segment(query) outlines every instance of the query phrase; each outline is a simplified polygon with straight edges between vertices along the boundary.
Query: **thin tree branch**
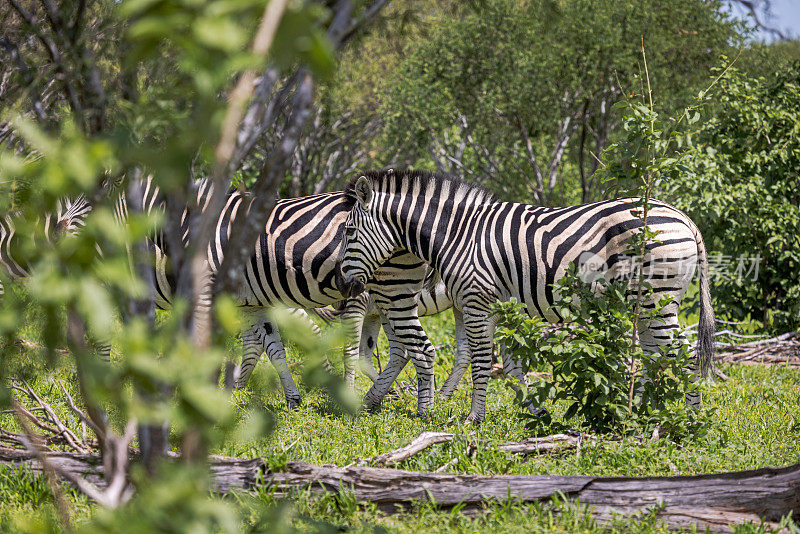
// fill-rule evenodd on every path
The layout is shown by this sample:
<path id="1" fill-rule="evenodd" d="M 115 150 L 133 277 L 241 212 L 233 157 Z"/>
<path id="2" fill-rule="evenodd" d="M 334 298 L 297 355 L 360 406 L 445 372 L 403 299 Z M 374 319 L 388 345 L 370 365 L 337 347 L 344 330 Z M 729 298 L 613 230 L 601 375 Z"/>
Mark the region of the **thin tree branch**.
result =
<path id="1" fill-rule="evenodd" d="M 25 409 L 17 401 L 12 401 L 12 406 L 16 412 L 16 417 L 25 435 L 26 447 L 38 460 L 45 474 L 53 496 L 60 519 L 66 530 L 71 530 L 70 523 L 70 516 L 69 507 L 61 489 L 57 474 L 47 457 L 47 448 L 42 444 L 42 440 L 32 429 L 28 423 L 28 416 Z"/>

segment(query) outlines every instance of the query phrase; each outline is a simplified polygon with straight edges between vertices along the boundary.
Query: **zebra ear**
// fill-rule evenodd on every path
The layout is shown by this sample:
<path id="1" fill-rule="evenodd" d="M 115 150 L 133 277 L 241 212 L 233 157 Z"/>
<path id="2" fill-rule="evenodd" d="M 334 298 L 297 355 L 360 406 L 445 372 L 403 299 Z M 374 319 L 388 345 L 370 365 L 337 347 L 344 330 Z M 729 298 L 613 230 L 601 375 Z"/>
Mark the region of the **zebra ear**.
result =
<path id="1" fill-rule="evenodd" d="M 369 181 L 365 176 L 360 176 L 355 185 L 355 190 L 356 196 L 362 207 L 362 208 L 367 209 L 371 202 L 373 194 L 371 183 Z"/>

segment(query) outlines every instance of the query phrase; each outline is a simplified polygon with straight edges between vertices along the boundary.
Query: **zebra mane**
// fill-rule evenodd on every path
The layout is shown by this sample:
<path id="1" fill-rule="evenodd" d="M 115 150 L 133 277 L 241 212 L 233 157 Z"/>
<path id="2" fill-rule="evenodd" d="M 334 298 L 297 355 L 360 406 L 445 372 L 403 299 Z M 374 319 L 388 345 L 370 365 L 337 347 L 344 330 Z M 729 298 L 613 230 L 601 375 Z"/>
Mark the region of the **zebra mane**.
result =
<path id="1" fill-rule="evenodd" d="M 374 191 L 399 190 L 398 186 L 404 181 L 408 181 L 410 185 L 419 181 L 421 191 L 431 187 L 440 187 L 446 183 L 451 184 L 451 192 L 458 188 L 478 192 L 477 197 L 484 201 L 494 201 L 496 197 L 485 187 L 470 183 L 454 175 L 444 173 L 409 169 L 397 170 L 390 168 L 379 170 L 371 170 L 355 175 L 349 180 L 344 193 L 355 202 L 355 184 L 361 176 L 366 177 L 370 182 Z"/>

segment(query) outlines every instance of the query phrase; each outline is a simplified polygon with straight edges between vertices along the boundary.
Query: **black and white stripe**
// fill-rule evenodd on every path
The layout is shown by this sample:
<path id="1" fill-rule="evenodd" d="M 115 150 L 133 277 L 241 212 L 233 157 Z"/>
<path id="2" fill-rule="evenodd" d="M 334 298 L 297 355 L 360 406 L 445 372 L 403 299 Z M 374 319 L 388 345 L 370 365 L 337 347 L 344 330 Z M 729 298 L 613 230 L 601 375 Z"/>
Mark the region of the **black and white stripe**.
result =
<path id="1" fill-rule="evenodd" d="M 382 314 L 375 305 L 375 299 L 387 305 L 393 297 L 391 285 L 388 292 L 381 285 L 376 283 L 370 290 L 348 300 L 342 315 L 345 324 L 351 323 L 355 325 L 351 333 L 352 339 L 360 339 L 359 345 L 350 345 L 350 350 L 360 350 L 359 359 L 363 371 L 376 384 L 369 391 L 364 399 L 365 407 L 369 409 L 376 408 L 399 374 L 409 361 L 410 356 L 404 351 L 402 346 L 390 345 L 390 357 L 386 366 L 379 375 L 375 370 L 372 363 L 372 356 L 382 323 Z M 435 315 L 451 308 L 454 318 L 455 340 L 455 359 L 453 367 L 437 394 L 440 399 L 446 400 L 451 397 L 470 364 L 469 346 L 461 312 L 454 307 L 445 285 L 435 270 L 428 266 L 424 288 L 418 298 L 418 317 Z M 504 374 L 521 382 L 525 381 L 522 368 L 511 357 L 504 354 L 503 361 Z M 382 267 L 393 262 L 391 257 Z M 400 256 L 405 253 L 401 251 L 394 254 Z"/>
<path id="2" fill-rule="evenodd" d="M 531 314 L 554 322 L 561 319 L 551 307 L 558 299 L 551 286 L 564 275 L 571 262 L 592 264 L 596 274 L 611 279 L 624 276 L 632 258 L 628 252 L 629 238 L 642 228 L 642 221 L 631 212 L 639 206 L 638 199 L 618 199 L 565 208 L 545 208 L 495 200 L 489 192 L 447 176 L 421 172 L 378 171 L 359 178 L 348 189 L 357 201 L 346 224 L 346 235 L 341 254 L 342 289 L 359 288 L 387 258 L 398 250 L 408 251 L 432 265 L 443 279 L 457 309 L 462 312 L 472 360 L 473 393 L 470 420 L 481 421 L 485 416 L 485 398 L 490 369 L 494 321 L 488 316 L 492 303 L 516 297 Z M 677 328 L 677 309 L 699 262 L 701 301 L 698 360 L 703 376 L 710 366 L 714 323 L 708 288 L 706 251 L 698 229 L 687 216 L 667 204 L 652 201 L 647 224 L 658 233 L 657 242 L 649 243 L 642 263 L 654 291 L 653 298 L 643 305 L 650 308 L 664 294 L 674 298 L 655 321 L 641 326 L 640 339 L 644 348 L 653 351 L 666 343 Z"/>
<path id="3" fill-rule="evenodd" d="M 243 358 L 237 382 L 240 387 L 246 383 L 263 350 L 278 371 L 289 406 L 296 406 L 302 400 L 286 363 L 286 353 L 276 325 L 267 316 L 266 311 L 277 304 L 297 309 L 312 309 L 336 303 L 344 299 L 336 284 L 338 254 L 343 232 L 343 224 L 353 206 L 352 197 L 343 193 L 327 193 L 308 197 L 279 200 L 271 214 L 243 274 L 243 281 L 236 295 L 237 301 L 246 311 L 248 326 L 243 335 Z M 398 256 L 396 265 L 390 265 L 378 271 L 366 287 L 380 296 L 375 303 L 385 320 L 384 324 L 394 353 L 409 354 L 418 361 L 434 350 L 420 324 L 417 313 L 417 299 L 422 289 L 427 265 L 409 253 Z M 217 232 L 207 252 L 212 275 L 218 271 L 233 219 L 240 210 L 247 210 L 251 197 L 245 193 L 234 191 L 228 194 L 222 214 L 216 226 Z M 163 308 L 169 306 L 175 290 L 175 282 L 169 270 L 169 252 L 162 236 L 156 236 L 153 240 L 157 305 Z M 164 209 L 158 190 L 148 178 L 143 189 L 142 204 L 146 210 Z M 352 387 L 358 350 L 348 349 L 345 360 L 345 378 Z M 198 182 L 196 206 L 205 207 L 211 192 L 209 181 Z M 188 210 L 184 210 L 181 222 L 183 247 L 189 243 Z M 124 196 L 120 196 L 116 209 L 120 220 L 127 218 L 127 204 Z"/>
<path id="4" fill-rule="evenodd" d="M 72 234 L 78 231 L 84 226 L 86 215 L 91 211 L 91 207 L 82 194 L 74 199 L 64 198 L 57 200 L 55 213 L 47 214 L 44 219 L 44 235 L 48 240 L 56 238 L 60 235 Z M 28 266 L 21 264 L 12 257 L 13 241 L 16 233 L 14 221 L 20 214 L 16 212 L 11 212 L 0 218 L 0 268 L 9 275 L 11 281 L 28 276 Z M 0 296 L 5 291 L 0 281 Z"/>

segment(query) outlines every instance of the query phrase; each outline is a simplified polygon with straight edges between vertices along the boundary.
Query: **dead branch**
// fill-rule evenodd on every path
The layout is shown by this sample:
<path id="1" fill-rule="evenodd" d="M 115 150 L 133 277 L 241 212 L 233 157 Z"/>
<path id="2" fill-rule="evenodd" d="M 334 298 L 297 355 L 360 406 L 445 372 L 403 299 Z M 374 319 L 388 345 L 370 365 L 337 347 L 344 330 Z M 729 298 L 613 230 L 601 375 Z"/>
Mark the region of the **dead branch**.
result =
<path id="1" fill-rule="evenodd" d="M 15 411 L 24 415 L 32 423 L 52 436 L 58 436 L 64 443 L 77 452 L 82 453 L 90 453 L 92 449 L 62 422 L 49 403 L 45 402 L 30 386 L 25 380 L 10 379 L 10 386 L 13 390 L 21 393 L 36 403 L 36 410 L 43 413 L 47 421 L 43 421 L 38 417 L 29 409 L 19 403 L 15 408 Z"/>
<path id="2" fill-rule="evenodd" d="M 497 444 L 497 449 L 504 451 L 524 455 L 534 454 L 555 453 L 578 448 L 581 440 L 580 436 L 573 436 L 565 434 L 556 434 L 551 436 L 539 437 L 532 437 L 516 442 L 504 441 Z"/>
<path id="3" fill-rule="evenodd" d="M 498 450 L 521 454 L 536 454 L 562 452 L 577 447 L 580 438 L 563 434 L 551 435 L 553 436 L 527 438 L 519 442 L 505 441 L 494 443 L 483 441 L 477 442 L 486 447 L 492 447 Z M 435 444 L 453 441 L 457 436 L 451 433 L 429 432 L 423 432 L 408 445 L 388 452 L 381 455 L 357 461 L 356 465 L 371 465 L 388 467 L 399 463 L 412 457 Z"/>
<path id="4" fill-rule="evenodd" d="M 19 338 L 14 340 L 14 344 L 25 350 L 38 351 L 43 351 L 47 348 L 40 344 L 26 339 Z M 70 352 L 66 349 L 61 348 L 55 350 L 59 355 L 64 356 L 68 355 Z"/>
<path id="5" fill-rule="evenodd" d="M 365 459 L 357 463 L 360 465 L 372 464 L 378 466 L 391 466 L 412 457 L 433 445 L 439 443 L 450 442 L 455 438 L 454 434 L 434 432 L 423 432 L 409 444 L 405 446 L 371 458 Z"/>
<path id="6" fill-rule="evenodd" d="M 24 437 L 22 441 L 27 449 L 37 460 L 41 466 L 41 471 L 45 474 L 51 491 L 62 523 L 68 532 L 70 529 L 70 519 L 69 508 L 61 490 L 58 479 L 59 474 L 52 464 L 49 462 L 47 452 L 49 450 L 43 443 L 40 437 L 32 429 L 27 419 L 30 412 L 26 412 L 18 402 L 12 400 L 12 405 L 16 413 L 16 417 L 24 433 Z"/>
<path id="7" fill-rule="evenodd" d="M 760 364 L 765 365 L 785 365 L 795 368 L 800 368 L 800 334 L 796 332 L 790 332 L 772 338 L 736 344 L 717 343 L 717 358 L 721 361 L 727 363 L 736 363 L 748 365 Z"/>
<path id="8" fill-rule="evenodd" d="M 82 424 L 82 425 L 87 425 L 92 428 L 96 435 L 100 435 L 103 431 L 82 411 L 78 408 L 70 394 L 62 382 L 59 383 L 67 399 L 68 405 L 73 412 L 78 416 Z M 83 441 L 85 442 L 85 426 L 84 427 L 84 437 Z"/>

